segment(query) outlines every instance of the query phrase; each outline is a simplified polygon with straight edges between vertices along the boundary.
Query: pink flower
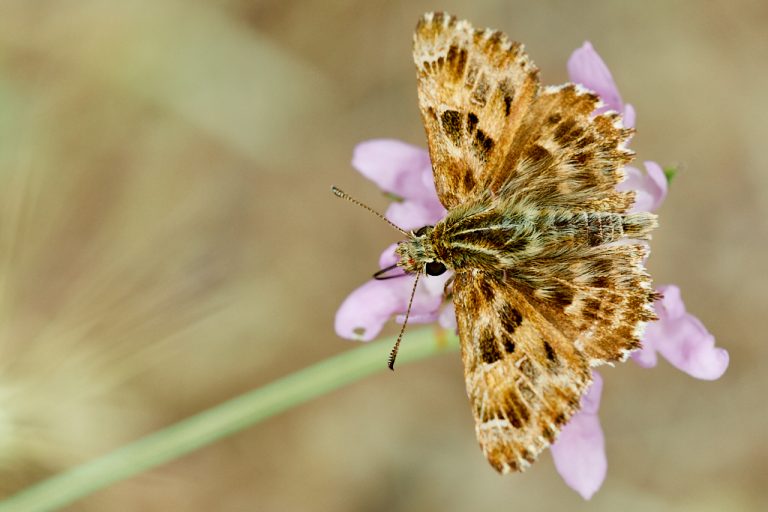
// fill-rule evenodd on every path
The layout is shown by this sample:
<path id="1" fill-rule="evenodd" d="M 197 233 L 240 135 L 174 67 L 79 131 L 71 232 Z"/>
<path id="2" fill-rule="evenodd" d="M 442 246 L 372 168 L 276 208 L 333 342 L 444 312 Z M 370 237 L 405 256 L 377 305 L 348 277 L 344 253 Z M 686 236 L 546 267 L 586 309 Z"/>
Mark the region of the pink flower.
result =
<path id="1" fill-rule="evenodd" d="M 626 179 L 616 187 L 619 191 L 625 191 L 634 190 L 636 195 L 634 205 L 630 212 L 651 212 L 657 210 L 666 197 L 668 188 L 667 179 L 662 169 L 657 163 L 651 161 L 647 161 L 643 163 L 647 172 L 644 173 L 635 167 L 627 166 L 624 169 L 626 173 Z"/>
<path id="2" fill-rule="evenodd" d="M 707 380 L 714 380 L 721 377 L 729 365 L 729 353 L 724 349 L 715 347 L 715 339 L 696 317 L 686 312 L 678 287 L 674 285 L 659 286 L 658 291 L 663 294 L 663 298 L 656 302 L 655 307 L 659 320 L 648 325 L 643 340 L 643 348 L 632 355 L 633 359 L 640 365 L 647 368 L 654 367 L 657 363 L 657 351 L 674 366 L 694 377 Z"/>
<path id="3" fill-rule="evenodd" d="M 635 127 L 635 110 L 630 104 L 624 104 L 614 80 L 607 66 L 594 49 L 590 42 L 585 42 L 582 47 L 573 52 L 567 63 L 569 78 L 573 83 L 580 84 L 598 94 L 605 105 L 597 110 L 597 114 L 610 110 L 618 112 L 622 114 L 624 126 L 631 128 Z"/>
<path id="4" fill-rule="evenodd" d="M 353 165 L 386 192 L 401 199 L 391 204 L 386 213 L 387 218 L 404 229 L 413 229 L 434 224 L 446 214 L 436 195 L 428 153 L 424 150 L 398 141 L 381 139 L 360 143 L 354 150 Z M 677 287 L 670 285 L 658 289 L 665 295 L 655 306 L 659 320 L 647 326 L 643 339 L 644 347 L 632 356 L 643 367 L 655 366 L 658 352 L 677 368 L 697 378 L 716 379 L 722 375 L 728 364 L 728 352 L 714 346 L 714 339 L 697 319 L 686 312 Z M 598 417 L 602 378 L 594 371 L 594 382 L 582 400 L 582 408 L 563 429 L 551 451 L 558 471 L 569 486 L 588 499 L 601 487 L 607 468 L 603 434 Z M 337 333 L 344 338 L 368 341 L 376 337 L 388 319 L 397 315 L 400 322 L 406 309 L 412 282 L 408 279 L 390 279 L 383 281 L 369 281 L 349 295 L 337 312 L 335 326 Z M 635 113 L 633 107 L 624 104 L 608 68 L 588 41 L 573 53 L 567 64 L 571 80 L 597 92 L 605 104 L 596 113 L 610 109 L 623 113 L 625 126 L 634 127 Z M 409 322 L 424 323 L 438 321 L 443 327 L 456 329 L 454 307 L 443 299 L 443 287 L 450 273 L 439 276 L 422 276 L 415 295 Z M 667 181 L 660 166 L 647 160 L 644 172 L 634 167 L 625 167 L 627 179 L 617 188 L 637 191 L 633 211 L 652 211 L 658 208 L 667 195 Z M 393 244 L 380 257 L 379 266 L 384 269 L 396 262 Z"/>
<path id="5" fill-rule="evenodd" d="M 598 416 L 598 412 L 603 384 L 601 375 L 593 370 L 593 382 L 587 392 L 582 398 L 580 411 L 565 425 L 556 441 L 551 447 L 551 451 L 556 468 L 568 486 L 580 493 L 584 499 L 589 499 L 600 487 L 606 475 L 607 469 L 607 462 L 604 446 L 604 437 Z"/>

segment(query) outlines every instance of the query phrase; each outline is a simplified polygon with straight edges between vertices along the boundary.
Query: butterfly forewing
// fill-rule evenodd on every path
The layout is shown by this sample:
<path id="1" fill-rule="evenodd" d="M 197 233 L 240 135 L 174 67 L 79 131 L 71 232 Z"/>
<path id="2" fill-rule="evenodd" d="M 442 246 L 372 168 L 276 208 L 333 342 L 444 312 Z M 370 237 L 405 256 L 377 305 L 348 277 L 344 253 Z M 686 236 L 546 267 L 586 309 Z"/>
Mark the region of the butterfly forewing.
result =
<path id="1" fill-rule="evenodd" d="M 451 208 L 476 194 L 479 186 L 501 171 L 503 161 L 539 87 L 536 70 L 520 44 L 511 42 L 501 32 L 490 30 L 476 30 L 467 22 L 442 13 L 429 13 L 419 21 L 414 37 L 414 58 L 417 68 L 419 105 L 425 126 L 438 195 L 445 208 Z"/>

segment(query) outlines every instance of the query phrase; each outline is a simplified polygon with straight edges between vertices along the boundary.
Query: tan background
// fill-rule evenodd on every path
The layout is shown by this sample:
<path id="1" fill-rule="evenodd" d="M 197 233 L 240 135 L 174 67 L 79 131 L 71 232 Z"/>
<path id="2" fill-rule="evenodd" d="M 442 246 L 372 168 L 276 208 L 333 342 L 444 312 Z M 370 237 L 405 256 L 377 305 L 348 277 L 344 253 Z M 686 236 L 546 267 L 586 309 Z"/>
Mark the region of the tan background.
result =
<path id="1" fill-rule="evenodd" d="M 387 201 L 348 165 L 354 144 L 373 137 L 392 137 L 423 145 L 410 52 L 411 32 L 420 13 L 439 7 L 525 42 L 546 83 L 564 82 L 567 56 L 589 38 L 612 69 L 625 99 L 636 106 L 638 158 L 683 166 L 664 207 L 650 265 L 658 283 L 679 283 L 687 305 L 731 353 L 731 368 L 719 382 L 700 382 L 662 363 L 652 371 L 629 364 L 606 372 L 602 412 L 610 470 L 603 489 L 588 504 L 562 484 L 547 453 L 528 474 L 502 478 L 491 472 L 476 446 L 457 355 L 448 355 L 370 378 L 282 415 L 182 459 L 98 493 L 70 508 L 83 511 L 184 510 L 260 511 L 527 510 L 759 510 L 768 505 L 768 424 L 765 317 L 767 219 L 768 13 L 765 2 L 432 2 L 134 1 L 29 2 L 3 0 L 0 4 L 0 494 L 7 494 L 51 472 L 88 459 L 148 432 L 353 346 L 333 334 L 333 314 L 345 295 L 370 276 L 381 249 L 397 237 L 385 224 L 331 196 L 329 186 L 336 183 L 380 210 Z"/>

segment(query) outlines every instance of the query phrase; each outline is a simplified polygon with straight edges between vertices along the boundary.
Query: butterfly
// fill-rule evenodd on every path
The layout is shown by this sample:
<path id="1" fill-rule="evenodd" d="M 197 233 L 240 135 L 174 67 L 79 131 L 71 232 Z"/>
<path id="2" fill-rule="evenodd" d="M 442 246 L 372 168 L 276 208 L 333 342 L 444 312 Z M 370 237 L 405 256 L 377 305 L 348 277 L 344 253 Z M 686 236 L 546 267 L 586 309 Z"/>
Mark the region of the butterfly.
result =
<path id="1" fill-rule="evenodd" d="M 454 271 L 450 292 L 455 306 L 466 385 L 480 445 L 491 466 L 503 473 L 525 470 L 554 439 L 580 406 L 580 401 L 591 382 L 591 367 L 623 360 L 639 346 L 644 324 L 656 318 L 651 305 L 658 298 L 644 265 L 650 231 L 658 225 L 652 213 L 629 213 L 635 193 L 615 190 L 624 177 L 622 169 L 634 156 L 625 146 L 633 131 L 623 127 L 618 113 L 593 114 L 601 104 L 597 95 L 575 84 L 543 88 L 536 68 L 521 45 L 495 29 L 475 30 L 469 22 L 438 12 L 423 15 L 414 33 L 413 57 L 417 68 L 419 108 L 426 132 L 437 194 L 448 214 L 439 222 L 410 233 L 397 245 L 398 267 L 418 276 Z"/>

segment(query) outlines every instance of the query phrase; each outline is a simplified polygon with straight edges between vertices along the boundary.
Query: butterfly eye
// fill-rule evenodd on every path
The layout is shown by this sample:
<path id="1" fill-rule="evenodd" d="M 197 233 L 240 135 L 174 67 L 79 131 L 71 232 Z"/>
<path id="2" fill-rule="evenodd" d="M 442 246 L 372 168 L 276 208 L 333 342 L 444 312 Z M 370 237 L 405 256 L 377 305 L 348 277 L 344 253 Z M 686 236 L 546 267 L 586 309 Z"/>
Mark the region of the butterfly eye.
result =
<path id="1" fill-rule="evenodd" d="M 431 261 L 426 263 L 425 267 L 425 271 L 427 275 L 433 276 L 437 276 L 442 274 L 446 271 L 446 267 L 443 263 L 435 261 Z"/>
<path id="2" fill-rule="evenodd" d="M 433 227 L 434 226 L 428 225 L 420 228 L 415 232 L 415 236 L 419 237 L 425 234 L 427 230 Z"/>

